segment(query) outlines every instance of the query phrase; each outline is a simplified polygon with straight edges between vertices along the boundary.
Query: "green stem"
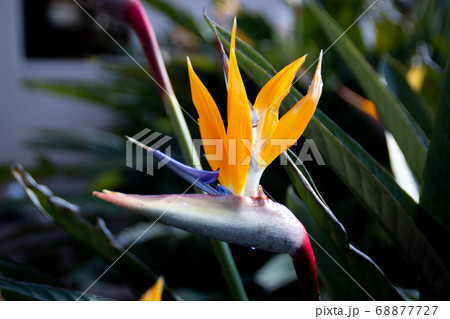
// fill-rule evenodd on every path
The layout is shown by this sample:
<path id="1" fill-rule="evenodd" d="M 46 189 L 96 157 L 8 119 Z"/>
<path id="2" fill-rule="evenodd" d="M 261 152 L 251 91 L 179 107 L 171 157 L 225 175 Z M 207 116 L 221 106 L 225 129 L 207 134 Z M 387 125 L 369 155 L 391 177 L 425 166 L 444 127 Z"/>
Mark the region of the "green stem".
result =
<path id="1" fill-rule="evenodd" d="M 214 240 L 210 240 L 213 246 L 216 254 L 218 258 L 221 268 L 226 280 L 227 284 L 232 296 L 233 300 L 248 301 L 248 298 L 244 287 L 235 264 L 233 257 L 228 244 L 224 242 Z"/>
<path id="2" fill-rule="evenodd" d="M 153 28 L 143 7 L 140 1 L 130 1 L 126 11 L 126 18 L 136 32 L 138 36 L 148 61 L 154 78 L 157 83 L 165 108 L 174 129 L 186 163 L 194 167 L 201 169 L 200 161 L 197 153 L 194 147 L 193 142 L 180 105 L 174 93 Z M 238 300 L 248 300 L 245 290 L 238 272 L 228 244 L 223 242 L 216 241 L 212 241 L 213 245 L 233 299 Z"/>
<path id="3" fill-rule="evenodd" d="M 170 85 L 170 90 L 167 91 L 172 93 L 171 97 L 167 94 L 163 93 L 161 95 L 166 112 L 175 131 L 175 135 L 179 144 L 181 148 L 184 160 L 187 164 L 194 167 L 198 169 L 202 169 L 201 165 L 200 160 L 196 151 L 186 122 L 179 103 Z"/>

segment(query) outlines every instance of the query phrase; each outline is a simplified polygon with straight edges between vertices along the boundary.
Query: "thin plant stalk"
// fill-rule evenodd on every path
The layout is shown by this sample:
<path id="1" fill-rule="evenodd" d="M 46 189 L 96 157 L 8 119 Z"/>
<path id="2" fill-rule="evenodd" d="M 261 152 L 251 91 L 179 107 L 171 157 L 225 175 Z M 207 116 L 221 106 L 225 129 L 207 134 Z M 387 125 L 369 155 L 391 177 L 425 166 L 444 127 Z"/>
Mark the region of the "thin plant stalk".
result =
<path id="1" fill-rule="evenodd" d="M 126 15 L 128 21 L 132 26 L 139 38 L 154 77 L 157 83 L 166 111 L 175 130 L 176 136 L 181 147 L 185 161 L 192 166 L 201 169 L 200 161 L 197 153 L 194 147 L 193 142 L 180 105 L 176 97 L 169 78 L 163 59 L 159 45 L 153 28 L 142 4 L 140 1 L 131 1 L 129 6 L 127 6 Z M 213 246 L 232 297 L 235 300 L 248 300 L 245 290 L 228 244 L 220 241 L 210 240 Z"/>
<path id="2" fill-rule="evenodd" d="M 220 265 L 228 286 L 233 299 L 235 300 L 248 301 L 248 298 L 244 287 L 237 269 L 234 262 L 232 254 L 230 249 L 229 244 L 224 242 L 215 240 L 211 240 L 214 250 L 219 260 Z"/>

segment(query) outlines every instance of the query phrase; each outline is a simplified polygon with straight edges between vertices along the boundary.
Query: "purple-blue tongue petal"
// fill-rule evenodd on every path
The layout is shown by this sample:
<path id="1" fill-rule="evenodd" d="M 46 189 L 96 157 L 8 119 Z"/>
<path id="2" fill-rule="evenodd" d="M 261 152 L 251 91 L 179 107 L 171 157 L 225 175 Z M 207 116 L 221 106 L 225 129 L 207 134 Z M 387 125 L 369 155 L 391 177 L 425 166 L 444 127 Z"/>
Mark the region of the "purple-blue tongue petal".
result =
<path id="1" fill-rule="evenodd" d="M 209 184 L 217 181 L 219 174 L 219 170 L 215 171 L 208 171 L 197 169 L 181 163 L 160 151 L 152 148 L 134 139 L 127 136 L 127 139 L 138 146 L 144 149 L 149 153 L 159 160 L 159 165 L 163 164 L 162 163 L 178 175 L 190 183 L 192 183 L 197 187 L 208 194 L 213 195 L 223 194 L 223 191 L 217 190 L 209 185 Z"/>

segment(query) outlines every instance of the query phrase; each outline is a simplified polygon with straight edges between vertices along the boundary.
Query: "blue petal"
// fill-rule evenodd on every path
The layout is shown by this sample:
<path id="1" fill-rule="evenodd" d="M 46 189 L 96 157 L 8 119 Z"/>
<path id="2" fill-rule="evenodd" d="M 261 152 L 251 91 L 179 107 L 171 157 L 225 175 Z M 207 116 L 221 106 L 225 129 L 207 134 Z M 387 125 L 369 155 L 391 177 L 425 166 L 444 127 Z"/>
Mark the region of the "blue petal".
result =
<path id="1" fill-rule="evenodd" d="M 219 171 L 208 171 L 196 169 L 187 165 L 181 163 L 163 153 L 158 150 L 153 150 L 152 153 L 154 157 L 161 161 L 166 161 L 165 167 L 166 166 L 188 182 L 192 183 L 199 188 L 209 194 L 217 194 L 220 193 L 209 185 L 209 184 L 217 181 L 219 175 Z"/>
<path id="2" fill-rule="evenodd" d="M 224 186 L 219 184 L 219 185 L 216 186 L 216 188 L 217 192 L 221 195 L 231 195 L 232 193 L 229 189 Z"/>
<path id="3" fill-rule="evenodd" d="M 157 159 L 161 162 L 165 162 L 165 166 L 166 166 L 178 175 L 187 181 L 194 184 L 198 188 L 211 195 L 223 194 L 223 190 L 217 190 L 210 186 L 209 184 L 217 181 L 219 174 L 219 170 L 215 171 L 210 171 L 200 170 L 181 163 L 160 151 L 143 144 L 133 138 L 127 137 L 131 142 L 137 145 L 153 155 Z"/>

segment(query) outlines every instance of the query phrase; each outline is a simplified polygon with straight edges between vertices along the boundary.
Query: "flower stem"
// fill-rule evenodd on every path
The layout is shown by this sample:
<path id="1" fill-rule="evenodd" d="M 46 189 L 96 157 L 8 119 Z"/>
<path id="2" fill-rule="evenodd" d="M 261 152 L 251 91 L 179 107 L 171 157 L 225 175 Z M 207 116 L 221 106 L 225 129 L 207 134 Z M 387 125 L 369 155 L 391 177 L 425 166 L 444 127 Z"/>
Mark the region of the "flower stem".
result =
<path id="1" fill-rule="evenodd" d="M 228 244 L 224 242 L 214 240 L 210 240 L 213 246 L 219 261 L 222 271 L 224 275 L 233 300 L 248 301 L 247 295 L 237 269 L 233 258 Z"/>
<path id="2" fill-rule="evenodd" d="M 139 39 L 152 72 L 153 77 L 156 82 L 167 114 L 174 128 L 176 136 L 181 148 L 185 160 L 187 164 L 200 169 L 200 161 L 198 155 L 195 151 L 194 145 L 180 105 L 176 97 L 169 78 L 157 39 L 153 28 L 142 4 L 140 1 L 130 1 L 126 11 L 126 16 L 128 21 L 135 31 Z"/>
<path id="3" fill-rule="evenodd" d="M 142 4 L 140 1 L 131 1 L 126 11 L 126 18 L 137 34 L 144 51 L 160 93 L 167 113 L 174 128 L 176 136 L 182 150 L 186 163 L 198 169 L 201 169 L 200 160 L 196 151 L 187 125 L 179 103 L 176 97 L 169 78 L 163 59 L 159 45 L 153 28 Z M 233 299 L 238 300 L 248 300 L 245 290 L 238 272 L 228 244 L 223 242 L 211 240 Z"/>
<path id="4" fill-rule="evenodd" d="M 302 297 L 303 300 L 314 301 L 320 300 L 320 294 L 318 282 L 317 271 L 315 260 L 313 252 L 308 236 L 306 234 L 304 242 L 301 248 L 296 251 L 291 257 L 293 261 L 301 291 Z"/>

